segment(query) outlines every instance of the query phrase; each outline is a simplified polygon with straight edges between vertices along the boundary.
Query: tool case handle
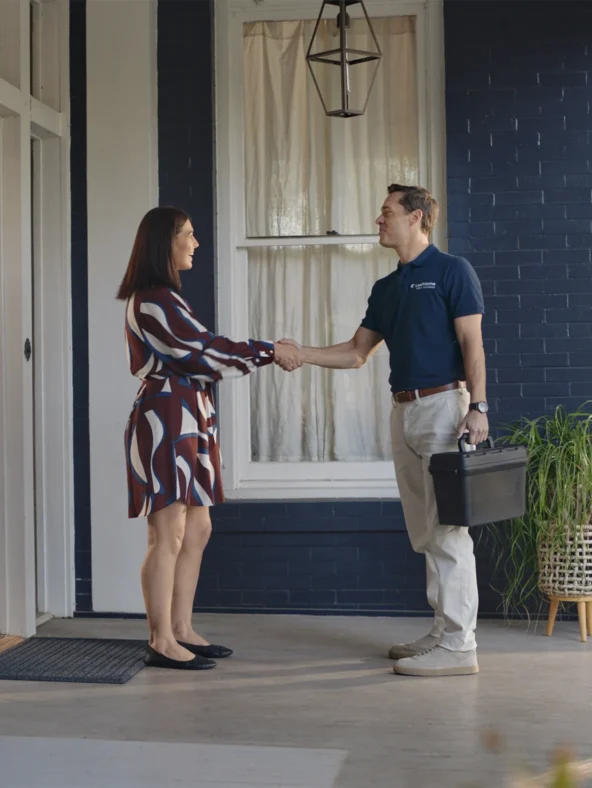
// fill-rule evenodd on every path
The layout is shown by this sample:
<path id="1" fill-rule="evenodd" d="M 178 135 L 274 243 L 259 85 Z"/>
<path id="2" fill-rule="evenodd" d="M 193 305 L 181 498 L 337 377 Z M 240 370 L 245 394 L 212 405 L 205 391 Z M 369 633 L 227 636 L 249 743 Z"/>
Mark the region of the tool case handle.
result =
<path id="1" fill-rule="evenodd" d="M 465 432 L 458 441 L 459 452 L 468 452 L 468 446 L 472 446 L 472 444 L 468 444 L 467 440 L 469 436 L 469 432 Z M 496 447 L 493 438 L 490 436 L 488 436 L 487 440 L 479 444 L 475 449 L 484 448 L 488 448 L 492 449 Z"/>

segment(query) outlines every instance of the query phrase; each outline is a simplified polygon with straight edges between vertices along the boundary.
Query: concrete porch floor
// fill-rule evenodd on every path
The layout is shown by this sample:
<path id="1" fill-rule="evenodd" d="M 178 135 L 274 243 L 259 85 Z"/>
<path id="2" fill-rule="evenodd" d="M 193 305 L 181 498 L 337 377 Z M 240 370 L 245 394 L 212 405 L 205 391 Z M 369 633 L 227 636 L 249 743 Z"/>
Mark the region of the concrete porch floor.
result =
<path id="1" fill-rule="evenodd" d="M 581 644 L 577 622 L 559 622 L 552 638 L 545 637 L 543 626 L 484 621 L 478 627 L 480 674 L 476 676 L 428 679 L 395 676 L 385 655 L 391 644 L 425 635 L 429 622 L 420 619 L 247 615 L 199 615 L 195 627 L 210 640 L 234 647 L 235 655 L 212 670 L 191 675 L 146 668 L 125 686 L 0 682 L 0 785 L 4 788 L 166 788 L 240 788 L 244 786 L 318 788 L 440 788 L 509 786 L 516 767 L 531 766 L 536 773 L 546 771 L 553 748 L 567 744 L 579 760 L 592 758 L 592 639 Z M 145 638 L 145 622 L 136 620 L 84 620 L 51 621 L 39 630 L 45 636 Z M 499 755 L 487 751 L 482 744 L 492 730 L 502 735 L 505 744 Z"/>

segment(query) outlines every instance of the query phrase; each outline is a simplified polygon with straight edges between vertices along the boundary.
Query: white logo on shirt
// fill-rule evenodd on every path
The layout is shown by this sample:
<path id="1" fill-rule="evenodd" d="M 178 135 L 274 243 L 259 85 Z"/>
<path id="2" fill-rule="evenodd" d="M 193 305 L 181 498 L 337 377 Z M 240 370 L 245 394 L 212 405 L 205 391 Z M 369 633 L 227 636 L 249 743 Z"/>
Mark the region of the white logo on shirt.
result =
<path id="1" fill-rule="evenodd" d="M 437 284 L 434 282 L 423 282 L 421 283 L 411 284 L 409 288 L 418 290 L 435 289 Z"/>

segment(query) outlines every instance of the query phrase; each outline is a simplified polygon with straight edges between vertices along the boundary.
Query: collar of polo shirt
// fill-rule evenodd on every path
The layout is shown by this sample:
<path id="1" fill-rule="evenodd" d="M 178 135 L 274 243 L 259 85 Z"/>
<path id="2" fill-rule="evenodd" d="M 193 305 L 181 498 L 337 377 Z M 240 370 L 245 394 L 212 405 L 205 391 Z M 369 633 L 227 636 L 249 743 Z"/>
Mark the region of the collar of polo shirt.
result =
<path id="1" fill-rule="evenodd" d="M 425 263 L 430 254 L 435 248 L 433 244 L 430 244 L 418 257 L 413 260 L 411 260 L 408 264 L 413 266 L 420 267 Z M 400 269 L 404 267 L 403 263 L 399 262 L 398 267 Z"/>

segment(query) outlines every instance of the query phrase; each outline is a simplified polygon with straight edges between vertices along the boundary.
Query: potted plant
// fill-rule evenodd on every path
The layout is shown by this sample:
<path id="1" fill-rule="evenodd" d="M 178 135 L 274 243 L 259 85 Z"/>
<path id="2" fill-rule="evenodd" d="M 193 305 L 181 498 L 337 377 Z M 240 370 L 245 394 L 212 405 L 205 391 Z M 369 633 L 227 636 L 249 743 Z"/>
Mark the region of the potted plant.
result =
<path id="1" fill-rule="evenodd" d="M 586 403 L 573 413 L 568 413 L 563 407 L 533 420 L 523 419 L 509 429 L 499 442 L 526 446 L 528 453 L 526 502 L 526 515 L 510 522 L 505 530 L 493 527 L 489 530 L 498 545 L 496 570 L 501 570 L 503 581 L 502 595 L 504 612 L 531 611 L 533 601 L 540 600 L 539 591 L 552 600 L 552 616 L 555 599 L 571 599 L 575 601 L 587 596 L 592 598 L 592 415 L 584 410 Z"/>

